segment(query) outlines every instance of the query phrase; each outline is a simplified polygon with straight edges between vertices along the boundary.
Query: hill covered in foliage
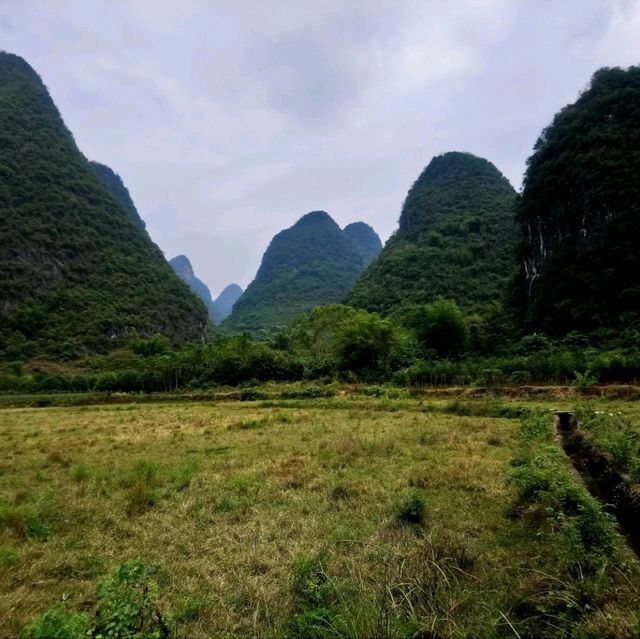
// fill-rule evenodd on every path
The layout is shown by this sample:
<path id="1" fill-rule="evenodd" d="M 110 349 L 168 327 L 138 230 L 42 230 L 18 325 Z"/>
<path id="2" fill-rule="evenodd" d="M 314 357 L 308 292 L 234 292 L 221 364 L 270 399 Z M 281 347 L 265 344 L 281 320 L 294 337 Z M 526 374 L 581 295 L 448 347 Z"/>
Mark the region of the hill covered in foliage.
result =
<path id="1" fill-rule="evenodd" d="M 372 227 L 363 222 L 356 222 L 348 225 L 343 229 L 345 234 L 349 236 L 358 248 L 363 258 L 365 265 L 368 265 L 382 251 L 382 243 L 379 237 Z"/>
<path id="2" fill-rule="evenodd" d="M 205 307 L 171 270 L 158 247 L 98 178 L 96 171 L 80 152 L 40 78 L 21 57 L 0 52 L 0 356 L 11 361 L 39 356 L 73 359 L 87 352 L 101 352 L 137 336 L 165 335 L 175 343 L 200 338 L 207 320 Z"/>
<path id="3" fill-rule="evenodd" d="M 238 284 L 232 283 L 225 287 L 215 300 L 213 302 L 211 313 L 211 317 L 214 322 L 218 324 L 228 317 L 231 313 L 235 302 L 240 298 L 243 293 L 242 289 Z"/>
<path id="4" fill-rule="evenodd" d="M 315 306 L 339 301 L 347 293 L 366 264 L 362 246 L 353 241 L 349 234 L 342 230 L 326 212 L 314 211 L 305 215 L 293 226 L 277 234 L 272 240 L 263 257 L 261 265 L 255 278 L 235 304 L 232 313 L 222 325 L 232 330 L 254 332 L 264 329 L 272 329 L 285 324 L 296 315 L 310 310 Z"/>
<path id="5" fill-rule="evenodd" d="M 213 320 L 213 301 L 209 289 L 195 274 L 191 262 L 185 255 L 179 255 L 169 260 L 170 265 L 178 276 L 183 281 L 188 285 L 192 292 L 196 294 L 203 302 L 207 308 L 208 312 L 209 318 Z"/>
<path id="6" fill-rule="evenodd" d="M 467 153 L 451 152 L 433 158 L 410 189 L 401 212 L 398 229 L 385 245 L 380 255 L 369 265 L 346 298 L 347 304 L 387 314 L 406 306 L 428 303 L 439 297 L 453 299 L 467 312 L 475 311 L 506 296 L 508 284 L 516 269 L 515 250 L 519 231 L 514 216 L 515 190 L 495 166 L 486 160 Z"/>
<path id="7" fill-rule="evenodd" d="M 588 88 L 575 103 L 563 108 L 541 135 L 528 162 L 523 191 L 518 210 L 523 229 L 522 266 L 517 285 L 518 305 L 528 328 L 559 334 L 577 330 L 587 332 L 600 328 L 619 328 L 637 323 L 640 315 L 640 154 L 640 67 L 632 67 L 627 70 L 604 68 L 595 73 Z"/>
<path id="8" fill-rule="evenodd" d="M 101 181 L 107 188 L 113 197 L 122 203 L 132 219 L 140 228 L 145 229 L 146 225 L 140 216 L 127 188 L 124 184 L 120 176 L 109 167 L 103 164 L 91 160 L 90 164 L 97 174 Z"/>

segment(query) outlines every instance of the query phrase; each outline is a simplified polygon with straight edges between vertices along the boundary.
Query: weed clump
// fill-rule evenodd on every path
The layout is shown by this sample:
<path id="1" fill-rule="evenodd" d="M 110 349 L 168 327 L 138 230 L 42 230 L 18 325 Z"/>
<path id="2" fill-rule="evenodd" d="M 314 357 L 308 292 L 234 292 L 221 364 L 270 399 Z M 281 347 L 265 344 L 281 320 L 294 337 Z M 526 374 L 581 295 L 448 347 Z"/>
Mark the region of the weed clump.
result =
<path id="1" fill-rule="evenodd" d="M 124 482 L 127 487 L 126 497 L 127 511 L 130 515 L 140 514 L 152 507 L 158 502 L 158 490 L 160 482 L 159 473 L 159 467 L 157 463 L 145 460 L 140 460 L 135 463 L 131 472 Z"/>
<path id="2" fill-rule="evenodd" d="M 324 570 L 322 557 L 303 557 L 296 560 L 293 565 L 292 592 L 297 602 L 298 611 L 290 621 L 287 636 L 293 639 L 321 638 L 329 635 L 332 628 L 332 620 L 335 615 L 333 608 L 336 602 L 336 591 L 332 581 Z"/>
<path id="3" fill-rule="evenodd" d="M 42 616 L 28 624 L 20 634 L 21 639 L 79 639 L 85 637 L 98 637 L 104 639 L 162 639 L 169 636 L 169 630 L 157 606 L 158 594 L 158 587 L 154 578 L 158 570 L 157 566 L 150 566 L 138 560 L 123 563 L 112 575 L 100 581 L 97 587 L 97 610 L 94 618 L 86 613 L 69 610 L 65 604 L 58 604 L 45 611 Z"/>
<path id="4" fill-rule="evenodd" d="M 6 568 L 14 565 L 18 563 L 19 559 L 19 555 L 17 550 L 13 546 L 9 545 L 0 546 L 0 567 Z"/>
<path id="5" fill-rule="evenodd" d="M 398 506 L 397 511 L 397 519 L 404 524 L 423 525 L 426 515 L 427 507 L 427 501 L 425 495 L 421 492 L 417 490 L 411 490 L 405 497 Z"/>
<path id="6" fill-rule="evenodd" d="M 20 634 L 20 639 L 81 639 L 90 635 L 92 627 L 91 618 L 88 614 L 68 610 L 64 602 L 48 609 L 43 615 L 26 626 Z"/>
<path id="7" fill-rule="evenodd" d="M 41 496 L 37 501 L 17 505 L 0 501 L 0 529 L 5 529 L 12 532 L 14 536 L 20 539 L 31 539 L 37 541 L 46 541 L 53 532 L 56 524 L 56 514 L 54 506 L 47 500 L 45 496 Z"/>

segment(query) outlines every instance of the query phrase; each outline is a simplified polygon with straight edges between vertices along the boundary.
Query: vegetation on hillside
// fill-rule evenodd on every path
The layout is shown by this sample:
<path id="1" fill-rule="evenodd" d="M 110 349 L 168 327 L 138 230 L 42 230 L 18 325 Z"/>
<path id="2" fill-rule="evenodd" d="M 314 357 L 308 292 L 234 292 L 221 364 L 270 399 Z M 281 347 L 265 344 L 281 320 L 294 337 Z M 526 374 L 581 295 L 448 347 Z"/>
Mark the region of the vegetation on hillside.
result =
<path id="1" fill-rule="evenodd" d="M 574 330 L 589 331 L 600 328 L 619 328 L 636 324 L 640 315 L 640 256 L 637 249 L 640 240 L 640 66 L 627 69 L 601 69 L 593 77 L 590 85 L 577 101 L 561 110 L 542 133 L 528 162 L 523 191 L 518 208 L 523 229 L 522 266 L 517 285 L 517 297 L 523 320 L 529 329 L 561 334 Z"/>
<path id="2" fill-rule="evenodd" d="M 225 320 L 231 313 L 235 303 L 243 293 L 242 289 L 238 284 L 233 283 L 226 286 L 216 298 L 213 302 L 210 315 L 212 320 L 217 324 L 218 324 Z"/>
<path id="3" fill-rule="evenodd" d="M 133 220 L 140 228 L 145 229 L 146 225 L 140 216 L 127 188 L 124 184 L 120 176 L 109 167 L 91 160 L 90 164 L 102 182 L 107 188 L 113 197 L 123 205 Z"/>
<path id="4" fill-rule="evenodd" d="M 477 311 L 506 297 L 508 283 L 515 271 L 515 251 L 518 230 L 514 217 L 515 190 L 490 162 L 467 153 L 450 152 L 433 158 L 409 191 L 401 212 L 398 230 L 387 242 L 382 252 L 358 279 L 353 289 L 346 297 L 346 303 L 369 310 L 388 314 L 411 305 L 429 303 L 440 297 L 452 299 L 466 311 Z"/>
<path id="5" fill-rule="evenodd" d="M 162 333 L 175 342 L 194 341 L 202 337 L 207 318 L 204 306 L 175 275 L 159 250 L 97 177 L 94 169 L 78 150 L 40 78 L 20 57 L 0 52 L 0 357 L 4 360 L 25 360 L 40 356 L 59 359 L 76 359 L 86 354 L 109 350 L 131 337 Z"/>
<path id="6" fill-rule="evenodd" d="M 366 262 L 362 249 L 324 211 L 315 211 L 305 215 L 293 226 L 277 234 L 272 240 L 263 257 L 262 262 L 255 278 L 234 305 L 233 311 L 222 326 L 237 332 L 246 331 L 254 333 L 283 326 L 299 313 L 308 312 L 315 306 L 340 301 L 350 289 Z"/>
<path id="7" fill-rule="evenodd" d="M 183 255 L 179 255 L 169 260 L 170 265 L 181 280 L 187 284 L 193 293 L 197 295 L 203 302 L 207 308 L 208 312 L 209 318 L 213 320 L 213 301 L 209 289 L 200 279 L 196 277 L 189 259 Z"/>
<path id="8" fill-rule="evenodd" d="M 363 222 L 354 222 L 344 227 L 343 232 L 351 238 L 359 250 L 363 258 L 365 267 L 378 256 L 382 249 L 382 243 L 379 237 L 372 227 Z"/>

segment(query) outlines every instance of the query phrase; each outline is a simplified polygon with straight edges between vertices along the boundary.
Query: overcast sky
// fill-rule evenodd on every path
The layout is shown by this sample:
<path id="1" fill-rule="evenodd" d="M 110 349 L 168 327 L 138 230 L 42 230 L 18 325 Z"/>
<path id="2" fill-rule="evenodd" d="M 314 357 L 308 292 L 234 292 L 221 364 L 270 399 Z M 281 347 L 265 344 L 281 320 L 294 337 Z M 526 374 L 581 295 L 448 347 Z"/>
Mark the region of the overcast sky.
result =
<path id="1" fill-rule="evenodd" d="M 640 64 L 640 0 L 105 0 L 0 0 L 0 48 L 23 56 L 42 77 L 84 155 L 111 166 L 123 178 L 152 237 L 169 258 L 184 253 L 215 296 L 228 283 L 249 284 L 271 237 L 310 210 L 324 209 L 342 226 L 359 219 L 372 225 L 384 241 L 394 231 L 406 191 L 434 154 L 459 149 L 488 158 L 519 188 L 527 157 L 540 131 L 563 105 L 574 100 L 598 67 Z"/>

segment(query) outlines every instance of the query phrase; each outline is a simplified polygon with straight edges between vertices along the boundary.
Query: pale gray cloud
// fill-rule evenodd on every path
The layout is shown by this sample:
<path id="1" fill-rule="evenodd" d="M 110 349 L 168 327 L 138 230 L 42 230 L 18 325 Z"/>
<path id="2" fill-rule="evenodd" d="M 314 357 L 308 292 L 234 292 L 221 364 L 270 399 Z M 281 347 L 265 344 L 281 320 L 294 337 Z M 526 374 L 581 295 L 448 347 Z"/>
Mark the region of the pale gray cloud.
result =
<path id="1" fill-rule="evenodd" d="M 492 160 L 518 188 L 527 158 L 540 131 L 563 105 L 574 100 L 597 67 L 640 63 L 640 0 L 351 0 L 219 0 L 0 0 L 0 48 L 22 55 L 42 76 L 83 153 L 109 165 L 123 177 L 151 234 L 168 256 L 185 252 L 214 294 L 231 281 L 248 284 L 271 237 L 310 209 L 326 209 L 341 225 L 360 219 L 372 224 L 384 239 L 394 230 L 405 193 L 432 155 L 449 150 L 467 150 Z"/>

